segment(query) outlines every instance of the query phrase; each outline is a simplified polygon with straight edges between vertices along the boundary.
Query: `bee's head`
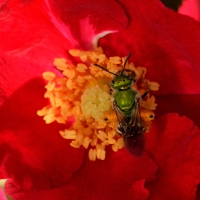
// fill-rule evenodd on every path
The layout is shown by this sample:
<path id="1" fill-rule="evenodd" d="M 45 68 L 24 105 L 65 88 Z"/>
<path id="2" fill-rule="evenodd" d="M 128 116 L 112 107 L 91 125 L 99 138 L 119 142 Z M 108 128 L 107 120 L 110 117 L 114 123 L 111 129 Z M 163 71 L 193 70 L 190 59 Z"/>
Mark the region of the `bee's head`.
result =
<path id="1" fill-rule="evenodd" d="M 133 80 L 131 76 L 130 75 L 122 74 L 123 75 L 116 76 L 111 82 L 111 86 L 114 87 L 112 88 L 116 90 L 126 88 L 131 86 L 133 82 Z"/>
<path id="2" fill-rule="evenodd" d="M 97 64 L 94 64 L 94 66 L 98 67 L 103 70 L 107 72 L 116 76 L 113 80 L 112 79 L 111 86 L 116 90 L 121 89 L 125 89 L 129 87 L 131 87 L 132 83 L 135 82 L 135 72 L 131 70 L 127 69 L 125 69 L 126 65 L 127 62 L 131 54 L 131 52 L 126 58 L 124 62 L 124 64 L 122 70 L 116 74 Z M 131 76 L 130 74 L 131 72 Z"/>

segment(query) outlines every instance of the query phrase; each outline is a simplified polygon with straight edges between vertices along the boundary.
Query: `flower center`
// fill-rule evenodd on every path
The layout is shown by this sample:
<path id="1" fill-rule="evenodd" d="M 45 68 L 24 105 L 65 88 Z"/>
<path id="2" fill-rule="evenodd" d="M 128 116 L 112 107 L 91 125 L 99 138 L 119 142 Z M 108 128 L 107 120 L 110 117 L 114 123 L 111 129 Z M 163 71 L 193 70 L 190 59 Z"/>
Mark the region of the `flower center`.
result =
<path id="1" fill-rule="evenodd" d="M 100 85 L 96 85 L 88 89 L 86 89 L 81 97 L 81 108 L 82 112 L 85 116 L 94 118 L 97 121 L 101 119 L 105 116 L 105 113 L 111 109 L 111 99 L 109 94 L 108 93 L 108 88 L 104 87 L 102 90 L 99 86 Z"/>
<path id="2" fill-rule="evenodd" d="M 146 132 L 149 132 L 150 127 L 155 115 L 153 111 L 156 109 L 155 97 L 149 94 L 142 98 L 147 86 L 151 90 L 157 91 L 159 87 L 158 83 L 151 82 L 145 78 L 146 72 L 146 68 L 140 67 L 136 68 L 133 63 L 126 63 L 126 74 L 122 78 L 118 76 L 119 73 L 122 69 L 126 59 L 118 57 L 118 56 L 107 58 L 101 48 L 91 51 L 70 50 L 69 53 L 75 57 L 79 57 L 82 62 L 78 63 L 76 66 L 67 62 L 67 60 L 63 58 L 56 58 L 54 63 L 58 70 L 62 72 L 62 76 L 57 76 L 51 72 L 47 72 L 43 73 L 43 77 L 47 81 L 45 97 L 49 99 L 49 105 L 38 111 L 37 114 L 44 117 L 45 122 L 48 124 L 54 122 L 66 124 L 71 120 L 72 116 L 75 120 L 74 124 L 68 129 L 59 131 L 63 138 L 73 140 L 70 144 L 73 148 L 78 148 L 81 146 L 89 150 L 89 159 L 93 161 L 97 159 L 105 160 L 106 154 L 106 147 L 111 146 L 112 150 L 116 152 L 124 146 L 123 137 L 116 131 L 119 124 L 119 118 L 115 113 L 120 112 L 122 117 L 132 112 L 129 110 L 123 113 L 123 108 L 132 109 L 134 114 L 136 98 L 140 98 L 139 105 L 141 118 Z M 111 88 L 111 84 L 115 80 L 117 85 L 115 92 Z M 118 111 L 116 112 L 116 103 L 114 107 L 112 102 L 118 102 L 117 107 Z M 127 73 L 134 74 L 133 81 Z M 127 87 L 123 87 L 125 83 Z M 117 78 L 114 79 L 115 74 Z"/>

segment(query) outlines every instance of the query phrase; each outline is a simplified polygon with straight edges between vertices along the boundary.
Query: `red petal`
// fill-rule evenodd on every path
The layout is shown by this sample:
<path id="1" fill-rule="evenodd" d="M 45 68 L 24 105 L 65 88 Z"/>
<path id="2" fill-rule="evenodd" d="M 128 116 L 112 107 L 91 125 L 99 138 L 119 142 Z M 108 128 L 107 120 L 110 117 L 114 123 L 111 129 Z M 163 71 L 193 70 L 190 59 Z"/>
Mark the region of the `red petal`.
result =
<path id="1" fill-rule="evenodd" d="M 150 5 L 148 0 L 136 0 L 132 1 L 128 0 L 120 1 L 126 10 L 126 12 L 130 19 L 130 23 L 126 29 L 120 32 L 106 36 L 100 40 L 100 46 L 102 46 L 108 55 L 116 55 L 125 56 L 132 52 L 131 60 L 138 66 L 143 66 L 148 68 L 147 77 L 151 80 L 157 81 L 162 86 L 158 93 L 161 94 L 195 94 L 200 93 L 200 86 L 199 82 L 200 72 L 200 24 L 189 17 L 178 14 L 165 7 L 157 0 L 152 0 Z"/>
<path id="2" fill-rule="evenodd" d="M 137 181 L 133 184 L 131 189 L 132 189 L 130 193 L 130 199 L 137 200 L 135 199 L 141 200 L 145 200 L 147 199 L 149 195 L 149 191 L 146 189 L 144 187 L 145 180 L 140 180 L 138 181 Z"/>
<path id="3" fill-rule="evenodd" d="M 52 24 L 50 20 L 48 15 L 44 11 L 43 2 L 39 0 L 23 2 L 18 0 L 13 0 L 11 1 L 5 1 L 1 6 L 1 12 L 0 19 L 1 23 L 0 36 L 1 37 L 0 44 L 0 50 L 9 54 L 13 56 L 21 56 L 26 55 L 26 59 L 31 60 L 29 61 L 44 64 L 52 64 L 54 57 L 62 57 L 66 55 L 66 49 L 69 49 L 73 47 L 70 41 L 67 41 L 58 31 Z"/>
<path id="4" fill-rule="evenodd" d="M 158 170 L 156 181 L 148 184 L 147 187 L 149 189 L 150 195 L 149 199 L 175 200 L 179 199 L 184 200 L 195 199 L 195 192 L 197 184 L 200 183 L 200 145 L 200 130 L 194 125 L 192 121 L 185 117 L 180 117 L 176 114 L 168 114 L 157 120 L 153 124 L 151 131 L 147 136 L 147 143 L 146 148 L 148 152 L 152 155 L 152 157 L 159 166 L 159 172 Z"/>
<path id="5" fill-rule="evenodd" d="M 81 3 L 78 1 L 54 1 L 52 5 L 54 13 L 51 12 L 44 1 L 37 0 L 33 1 L 28 1 L 25 3 L 19 0 L 13 0 L 11 1 L 6 1 L 1 4 L 1 12 L 0 19 L 1 23 L 0 38 L 1 36 L 0 45 L 0 50 L 2 50 L 10 55 L 21 56 L 25 54 L 27 59 L 47 65 L 52 63 L 54 57 L 68 57 L 67 50 L 74 48 L 81 47 L 87 48 L 93 46 L 93 41 L 97 35 L 101 33 L 117 31 L 123 29 L 127 23 L 127 19 L 120 5 L 113 1 L 109 2 L 100 0 L 96 1 L 87 0 Z M 120 16 L 120 19 L 116 14 L 117 12 Z"/>
<path id="6" fill-rule="evenodd" d="M 53 63 L 52 62 L 51 67 L 48 65 L 44 65 L 39 63 L 31 62 L 24 56 L 19 57 L 7 56 L 2 54 L 0 57 L 1 74 L 0 79 L 0 105 L 5 99 L 9 98 L 10 95 L 23 85 L 35 78 L 40 78 L 42 82 L 42 73 L 46 71 L 51 71 L 57 74 L 61 73 L 53 67 Z M 44 87 L 43 84 L 42 87 Z"/>
<path id="7" fill-rule="evenodd" d="M 125 28 L 127 24 L 127 18 L 122 7 L 114 1 L 100 0 L 92 1 L 94 0 L 88 0 L 81 2 L 78 0 L 69 1 L 63 0 L 55 0 L 51 2 L 45 0 L 46 4 L 46 10 L 55 26 L 65 37 L 71 41 L 76 48 L 93 49 L 96 45 L 98 38 L 102 36 L 111 32 L 115 32 L 121 30 Z"/>
<path id="8" fill-rule="evenodd" d="M 0 19 L 2 27 L 0 31 L 0 53 L 1 58 L 0 62 L 2 69 L 2 77 L 0 81 L 0 86 L 5 91 L 1 92 L 5 97 L 20 86 L 33 77 L 41 76 L 42 72 L 48 70 L 53 71 L 53 59 L 56 57 L 67 57 L 66 53 L 68 49 L 75 48 L 74 40 L 80 44 L 80 46 L 88 47 L 92 45 L 96 36 L 107 31 L 118 31 L 125 27 L 127 23 L 127 19 L 121 6 L 114 1 L 108 2 L 104 0 L 92 1 L 90 0 L 84 1 L 84 4 L 77 1 L 57 1 L 53 2 L 54 14 L 50 12 L 44 2 L 39 0 L 23 3 L 18 0 L 13 0 L 0 3 L 1 11 Z M 62 26 L 59 27 L 58 20 L 62 20 Z M 121 16 L 120 18 L 116 15 L 116 11 Z M 68 32 L 62 32 L 67 28 Z M 96 12 L 93 9 L 98 8 Z M 5 55 L 1 55 L 2 51 Z M 14 68 L 17 64 L 18 68 Z M 38 69 L 30 69 L 34 67 Z M 108 16 L 110 17 L 106 20 L 105 20 Z M 46 4 L 49 2 L 46 0 Z M 39 66 L 36 65 L 37 62 Z"/>
<path id="9" fill-rule="evenodd" d="M 155 179 L 156 165 L 152 161 L 147 154 L 140 158 L 139 159 L 133 156 L 125 149 L 123 149 L 116 153 L 109 151 L 107 152 L 107 156 L 105 161 L 99 161 L 91 162 L 86 158 L 80 170 L 76 172 L 70 180 L 64 187 L 56 188 L 51 190 L 35 191 L 23 191 L 18 188 L 12 183 L 8 182 L 7 186 L 7 192 L 16 200 L 26 200 L 24 199 L 36 200 L 49 199 L 47 200 L 68 199 L 105 199 L 103 200 L 112 199 L 130 199 L 139 200 L 146 199 L 148 196 L 148 191 L 144 187 L 144 180 L 149 181 Z"/>
<path id="10" fill-rule="evenodd" d="M 42 79 L 35 78 L 28 82 L 19 89 L 1 106 L 0 111 L 1 120 L 0 121 L 0 167 L 0 174 L 1 178 L 12 178 L 17 185 L 26 188 L 46 188 L 60 186 L 68 180 L 74 171 L 78 169 L 82 162 L 84 150 L 82 149 L 76 149 L 71 147 L 68 140 L 64 140 L 59 134 L 59 131 L 71 125 L 69 124 L 60 126 L 56 123 L 46 125 L 42 118 L 38 116 L 36 111 L 47 105 L 47 101 L 43 98 L 44 92 L 44 85 Z"/>
<path id="11" fill-rule="evenodd" d="M 188 1 L 183 1 L 183 3 L 182 5 L 179 9 L 179 13 L 184 14 L 190 16 L 195 19 L 199 21 L 200 21 L 200 4 L 199 0 L 186 0 Z"/>

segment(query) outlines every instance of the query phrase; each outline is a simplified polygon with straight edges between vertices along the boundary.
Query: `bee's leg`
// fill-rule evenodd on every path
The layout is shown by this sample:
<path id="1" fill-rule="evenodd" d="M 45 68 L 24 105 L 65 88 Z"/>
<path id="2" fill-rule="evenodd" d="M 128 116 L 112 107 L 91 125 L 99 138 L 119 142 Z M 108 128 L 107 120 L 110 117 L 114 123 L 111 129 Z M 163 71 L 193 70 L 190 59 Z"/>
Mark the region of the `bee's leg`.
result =
<path id="1" fill-rule="evenodd" d="M 108 93 L 110 93 L 108 94 L 112 96 L 113 95 L 113 91 L 112 88 L 110 88 Z"/>
<path id="2" fill-rule="evenodd" d="M 146 97 L 148 94 L 150 90 L 148 87 L 146 91 L 141 97 L 142 99 Z"/>
<path id="3" fill-rule="evenodd" d="M 118 125 L 117 130 L 117 131 L 119 135 L 123 136 L 123 134 L 122 129 L 120 125 Z"/>

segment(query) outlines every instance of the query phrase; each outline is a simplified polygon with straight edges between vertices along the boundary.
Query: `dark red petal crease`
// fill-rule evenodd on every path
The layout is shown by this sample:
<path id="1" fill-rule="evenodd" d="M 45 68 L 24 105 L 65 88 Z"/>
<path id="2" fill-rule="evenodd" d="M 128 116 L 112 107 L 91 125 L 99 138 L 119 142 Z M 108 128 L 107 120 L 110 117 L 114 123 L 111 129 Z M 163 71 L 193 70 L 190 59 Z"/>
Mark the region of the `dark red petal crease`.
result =
<path id="1" fill-rule="evenodd" d="M 48 103 L 43 96 L 45 91 L 43 82 L 40 78 L 35 78 L 26 83 L 13 93 L 8 100 L 6 100 L 0 108 L 0 114 L 1 118 L 0 123 L 0 178 L 12 178 L 17 185 L 25 189 L 36 188 L 50 188 L 62 185 L 69 179 L 73 172 L 75 172 L 80 166 L 82 162 L 84 150 L 82 148 L 78 149 L 73 148 L 69 145 L 70 141 L 63 139 L 58 132 L 68 127 L 72 124 L 69 122 L 65 125 L 61 125 L 54 123 L 47 125 L 42 118 L 37 115 L 37 111 L 47 105 Z"/>
<path id="2" fill-rule="evenodd" d="M 196 192 L 196 199 L 194 200 L 200 200 L 200 184 L 198 184 Z M 196 190 L 196 187 L 195 188 Z"/>
<path id="3" fill-rule="evenodd" d="M 186 116 L 191 120 L 193 121 L 195 125 L 197 125 L 200 129 L 200 113 L 199 115 L 200 108 L 200 104 L 199 102 L 200 98 L 200 94 L 195 94 L 197 95 L 160 95 L 156 96 L 156 102 L 158 105 L 156 112 L 156 117 L 158 117 L 168 113 L 177 113 L 182 116 Z"/>
<path id="4" fill-rule="evenodd" d="M 131 155 L 125 148 L 116 153 L 113 153 L 112 150 L 107 151 L 106 160 L 102 161 L 98 160 L 94 162 L 91 161 L 86 157 L 82 166 L 71 178 L 65 185 L 65 186 L 49 190 L 35 191 L 24 191 L 16 187 L 13 183 L 9 181 L 6 185 L 6 190 L 10 196 L 17 200 L 23 200 L 27 199 L 32 200 L 43 200 L 41 199 L 56 200 L 58 199 L 63 200 L 75 200 L 100 199 L 107 200 L 114 199 L 118 200 L 122 199 L 131 200 L 145 200 L 148 196 L 148 192 L 146 188 L 144 188 L 144 182 L 154 180 L 157 169 L 155 164 L 146 153 L 139 159 Z"/>
<path id="5" fill-rule="evenodd" d="M 100 44 L 108 55 L 112 55 L 127 56 L 131 51 L 132 53 L 130 60 L 137 66 L 147 67 L 147 78 L 153 81 L 157 81 L 161 86 L 161 87 L 157 94 L 200 94 L 200 86 L 199 82 L 200 72 L 200 23 L 186 16 L 180 15 L 169 9 L 164 7 L 159 0 L 152 0 L 150 4 L 148 0 L 136 0 L 132 1 L 128 0 L 119 1 L 120 3 L 125 9 L 130 23 L 126 29 L 120 32 L 108 35 L 100 40 Z"/>
<path id="6" fill-rule="evenodd" d="M 155 121 L 149 134 L 147 134 L 147 140 L 146 149 L 150 154 L 155 162 L 158 164 L 159 168 L 155 182 L 153 182 L 146 184 L 149 191 L 149 200 L 161 199 L 164 200 L 178 200 L 176 199 L 186 200 L 195 199 L 196 189 L 197 186 L 200 182 L 200 139 L 200 130 L 196 127 L 192 121 L 185 117 L 181 117 L 176 114 L 168 114 L 156 120 Z"/>

